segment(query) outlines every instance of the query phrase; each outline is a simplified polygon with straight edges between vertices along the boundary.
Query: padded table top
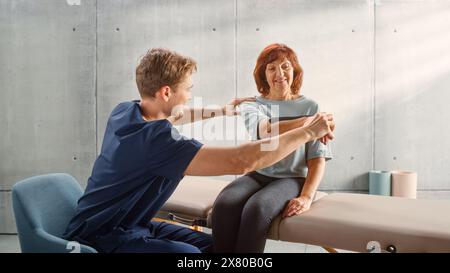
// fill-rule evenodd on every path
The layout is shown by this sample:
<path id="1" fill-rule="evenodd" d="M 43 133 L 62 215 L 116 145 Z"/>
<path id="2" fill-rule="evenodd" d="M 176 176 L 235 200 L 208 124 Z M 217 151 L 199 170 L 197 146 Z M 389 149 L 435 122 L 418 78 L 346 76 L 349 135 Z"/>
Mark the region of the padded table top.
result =
<path id="1" fill-rule="evenodd" d="M 216 198 L 223 188 L 231 182 L 209 177 L 191 176 L 185 176 L 178 186 L 173 194 L 163 206 L 161 210 L 169 212 L 175 212 L 184 215 L 188 215 L 193 217 L 206 219 L 213 205 Z"/>
<path id="2" fill-rule="evenodd" d="M 285 241 L 319 245 L 362 252 L 367 252 L 367 243 L 371 241 L 377 241 L 384 250 L 390 245 L 396 246 L 397 252 L 450 252 L 450 200 L 422 200 L 361 194 L 341 193 L 334 193 L 326 196 L 312 205 L 310 210 L 298 216 L 284 219 L 280 222 L 278 231 L 279 239 Z"/>
<path id="3" fill-rule="evenodd" d="M 196 218 L 206 219 L 211 209 L 218 194 L 231 182 L 209 177 L 191 176 L 185 176 L 173 194 L 163 206 L 160 210 L 168 212 L 173 212 L 185 216 L 190 216 Z M 326 193 L 317 191 L 314 202 L 327 194 Z"/>
<path id="4" fill-rule="evenodd" d="M 333 193 L 328 195 L 322 192 L 317 192 L 315 200 L 310 210 L 300 215 L 281 220 L 278 216 L 274 221 L 268 235 L 269 238 L 286 241 L 325 246 L 361 252 L 367 252 L 367 244 L 371 241 L 378 242 L 382 250 L 391 245 L 396 247 L 397 252 L 450 252 L 450 200 L 423 200 L 350 193 Z M 161 210 L 199 219 L 207 219 L 217 196 L 224 187 L 231 182 L 208 177 L 200 177 L 186 176 L 181 182 L 174 193 Z"/>

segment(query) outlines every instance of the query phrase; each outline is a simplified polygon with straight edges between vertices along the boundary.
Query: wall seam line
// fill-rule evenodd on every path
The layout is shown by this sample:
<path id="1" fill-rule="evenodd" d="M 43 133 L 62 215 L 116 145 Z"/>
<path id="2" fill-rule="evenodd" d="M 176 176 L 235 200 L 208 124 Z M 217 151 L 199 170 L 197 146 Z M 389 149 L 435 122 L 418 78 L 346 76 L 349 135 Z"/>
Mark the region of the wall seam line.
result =
<path id="1" fill-rule="evenodd" d="M 377 0 L 373 1 L 373 61 L 373 100 L 372 105 L 373 111 L 372 138 L 373 136 L 372 143 L 372 167 L 373 171 L 375 169 L 376 151 L 376 2 Z"/>
<path id="2" fill-rule="evenodd" d="M 235 36 L 234 45 L 235 43 L 234 50 L 234 64 L 235 70 L 234 68 L 235 78 L 235 88 L 234 92 L 236 99 L 238 95 L 238 62 L 237 64 L 238 47 L 238 0 L 235 0 L 234 14 L 235 20 L 234 19 L 235 27 L 234 25 L 235 29 L 234 38 Z M 238 119 L 237 115 L 234 119 L 235 131 L 235 136 L 234 145 L 237 146 L 238 132 L 237 128 L 238 126 Z M 237 179 L 238 175 L 234 175 L 235 179 Z"/>
<path id="3" fill-rule="evenodd" d="M 95 154 L 97 157 L 98 151 L 98 79 L 97 81 L 98 73 L 98 22 L 98 0 L 96 0 L 95 3 L 95 79 L 94 77 L 95 83 L 95 134 Z"/>

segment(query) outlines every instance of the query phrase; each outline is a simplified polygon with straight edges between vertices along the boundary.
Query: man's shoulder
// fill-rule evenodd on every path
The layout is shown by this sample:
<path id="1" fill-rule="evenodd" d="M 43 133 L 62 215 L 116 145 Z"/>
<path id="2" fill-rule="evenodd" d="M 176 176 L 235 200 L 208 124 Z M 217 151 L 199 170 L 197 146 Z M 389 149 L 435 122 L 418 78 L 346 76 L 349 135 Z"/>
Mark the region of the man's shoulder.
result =
<path id="1" fill-rule="evenodd" d="M 120 102 L 119 104 L 115 106 L 112 112 L 112 114 L 115 114 L 123 112 L 128 110 L 136 106 L 136 105 L 135 101 L 123 101 L 125 102 Z"/>
<path id="2" fill-rule="evenodd" d="M 120 136 L 128 135 L 137 133 L 139 131 L 147 134 L 147 137 L 151 137 L 159 132 L 163 130 L 170 130 L 172 126 L 170 122 L 166 119 L 157 120 L 151 121 L 145 121 L 141 116 L 140 110 L 137 101 L 126 101 L 118 104 L 113 110 L 108 120 L 108 123 L 116 134 Z"/>

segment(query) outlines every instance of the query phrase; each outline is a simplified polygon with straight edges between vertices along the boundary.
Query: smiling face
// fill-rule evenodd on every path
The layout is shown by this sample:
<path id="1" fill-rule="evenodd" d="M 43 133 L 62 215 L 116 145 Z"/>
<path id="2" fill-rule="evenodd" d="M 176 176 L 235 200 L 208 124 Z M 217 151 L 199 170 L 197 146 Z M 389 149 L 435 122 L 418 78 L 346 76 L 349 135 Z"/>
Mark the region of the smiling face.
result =
<path id="1" fill-rule="evenodd" d="M 270 88 L 270 93 L 274 93 L 279 94 L 289 92 L 291 92 L 291 87 L 293 82 L 294 74 L 294 70 L 291 63 L 288 59 L 284 57 L 285 58 L 279 58 L 272 62 L 267 64 L 265 71 L 265 76 L 268 84 Z"/>
<path id="2" fill-rule="evenodd" d="M 296 53 L 290 48 L 287 45 L 279 43 L 267 45 L 258 56 L 253 74 L 258 92 L 264 97 L 285 98 L 299 95 L 303 80 L 303 71 L 299 63 Z"/>

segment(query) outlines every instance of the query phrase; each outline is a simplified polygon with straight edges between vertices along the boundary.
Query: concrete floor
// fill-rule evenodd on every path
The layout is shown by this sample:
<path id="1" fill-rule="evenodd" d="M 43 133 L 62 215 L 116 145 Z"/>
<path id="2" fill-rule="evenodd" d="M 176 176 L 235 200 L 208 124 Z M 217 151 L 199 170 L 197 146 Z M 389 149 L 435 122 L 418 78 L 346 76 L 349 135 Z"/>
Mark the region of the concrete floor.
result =
<path id="1" fill-rule="evenodd" d="M 291 243 L 271 240 L 267 240 L 265 251 L 267 253 L 326 253 L 325 250 L 318 246 L 308 245 L 297 243 Z M 0 253 L 20 253 L 20 247 L 17 235 L 0 235 Z M 347 251 L 338 251 L 341 252 L 349 252 Z"/>
<path id="2" fill-rule="evenodd" d="M 17 235 L 0 235 L 0 253 L 16 253 L 20 252 L 20 247 Z"/>

